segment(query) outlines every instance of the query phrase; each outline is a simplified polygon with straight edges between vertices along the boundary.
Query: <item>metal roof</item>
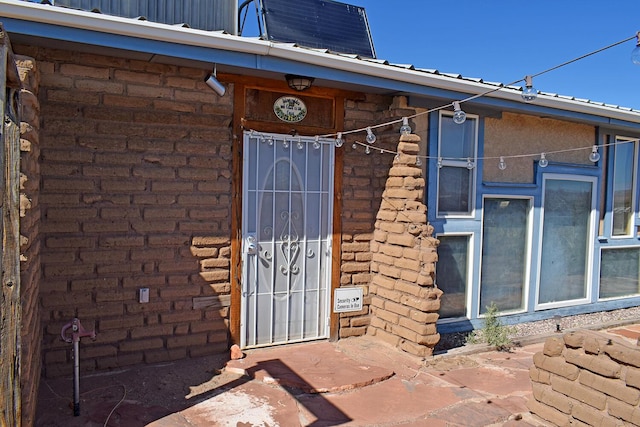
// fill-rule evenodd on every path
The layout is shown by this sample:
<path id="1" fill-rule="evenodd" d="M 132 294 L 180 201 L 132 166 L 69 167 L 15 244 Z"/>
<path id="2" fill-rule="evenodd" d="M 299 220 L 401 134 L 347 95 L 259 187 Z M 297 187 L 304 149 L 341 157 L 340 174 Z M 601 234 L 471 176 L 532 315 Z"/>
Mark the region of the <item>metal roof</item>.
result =
<path id="1" fill-rule="evenodd" d="M 19 0 L 0 0 L 0 18 L 9 32 L 40 38 L 49 38 L 134 51 L 142 55 L 146 52 L 150 58 L 164 55 L 207 63 L 217 63 L 219 72 L 226 64 L 232 70 L 242 70 L 267 73 L 292 73 L 315 76 L 317 80 L 330 85 L 363 86 L 388 93 L 433 97 L 453 100 L 490 92 L 474 100 L 475 103 L 503 107 L 510 106 L 523 111 L 531 111 L 543 114 L 554 114 L 554 110 L 564 111 L 566 116 L 587 120 L 596 124 L 631 125 L 636 129 L 640 123 L 640 110 L 569 96 L 541 91 L 535 103 L 526 104 L 520 100 L 521 87 L 440 71 L 436 69 L 417 68 L 413 65 L 392 63 L 385 60 L 338 53 L 327 49 L 307 48 L 291 43 L 282 43 L 250 37 L 241 37 L 218 31 L 204 31 L 180 25 L 171 25 L 103 14 L 56 7 Z"/>

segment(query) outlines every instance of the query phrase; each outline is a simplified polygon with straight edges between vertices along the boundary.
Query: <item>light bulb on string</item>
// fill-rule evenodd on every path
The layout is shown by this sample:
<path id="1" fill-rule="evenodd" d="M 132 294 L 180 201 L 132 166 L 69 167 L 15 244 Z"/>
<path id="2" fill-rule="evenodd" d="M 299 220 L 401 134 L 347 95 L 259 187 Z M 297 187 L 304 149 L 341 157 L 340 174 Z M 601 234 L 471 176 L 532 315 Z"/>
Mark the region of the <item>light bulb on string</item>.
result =
<path id="1" fill-rule="evenodd" d="M 302 142 L 300 137 L 298 138 L 297 147 L 300 151 L 301 150 L 305 147 L 304 146 Z"/>
<path id="2" fill-rule="evenodd" d="M 289 147 L 289 141 L 285 138 L 283 141 L 283 147 L 286 149 L 290 148 Z"/>
<path id="3" fill-rule="evenodd" d="M 597 145 L 593 145 L 592 150 L 592 151 L 589 156 L 589 160 L 594 163 L 597 163 L 600 159 L 600 154 L 599 154 Z"/>
<path id="4" fill-rule="evenodd" d="M 537 90 L 533 87 L 532 80 L 532 76 L 528 75 L 525 78 L 525 88 L 523 88 L 521 96 L 524 101 L 527 102 L 532 102 L 536 99 L 538 94 Z"/>
<path id="5" fill-rule="evenodd" d="M 631 55 L 631 59 L 634 64 L 639 65 L 640 65 L 640 32 L 639 30 L 636 34 L 636 46 L 633 50 Z"/>
<path id="6" fill-rule="evenodd" d="M 466 166 L 468 170 L 470 170 L 474 169 L 475 166 L 470 157 L 469 159 L 468 157 Z"/>
<path id="7" fill-rule="evenodd" d="M 538 163 L 539 167 L 543 168 L 547 167 L 549 163 L 547 159 L 546 160 L 546 155 L 545 153 L 541 153 L 539 162 Z"/>
<path id="8" fill-rule="evenodd" d="M 313 144 L 313 148 L 317 150 L 318 149 L 320 148 L 319 136 L 316 135 Z"/>
<path id="9" fill-rule="evenodd" d="M 443 160 L 442 157 L 439 157 L 437 163 L 438 168 L 442 168 L 443 164 Z"/>
<path id="10" fill-rule="evenodd" d="M 366 130 L 367 133 L 366 140 L 369 144 L 371 144 L 375 143 L 377 138 L 376 137 L 374 133 L 372 131 L 370 127 L 367 127 Z"/>
<path id="11" fill-rule="evenodd" d="M 355 150 L 357 149 L 357 143 L 354 142 L 352 145 L 352 149 Z"/>
<path id="12" fill-rule="evenodd" d="M 453 118 L 454 123 L 459 124 L 463 124 L 466 120 L 466 114 L 465 112 L 461 110 L 460 103 L 459 101 L 454 101 L 453 104 L 454 111 Z"/>
<path id="13" fill-rule="evenodd" d="M 408 123 L 408 119 L 407 117 L 403 117 L 402 125 L 400 128 L 400 134 L 403 135 L 408 135 L 412 133 L 412 130 Z"/>
<path id="14" fill-rule="evenodd" d="M 274 142 L 274 138 L 270 135 L 266 138 L 266 141 L 269 146 L 273 146 L 275 141 Z"/>
<path id="15" fill-rule="evenodd" d="M 344 143 L 344 141 L 342 137 L 342 133 L 340 132 L 339 131 L 335 140 L 335 146 L 338 148 L 342 147 Z"/>
<path id="16" fill-rule="evenodd" d="M 421 165 L 422 167 L 422 162 L 419 156 L 417 157 L 416 158 L 416 163 L 415 161 L 416 166 L 420 167 Z"/>
<path id="17" fill-rule="evenodd" d="M 394 158 L 395 161 L 398 162 L 400 161 L 400 157 L 399 153 L 396 153 L 395 157 Z"/>
<path id="18" fill-rule="evenodd" d="M 501 156 L 499 160 L 498 167 L 501 170 L 505 170 L 507 167 L 507 165 L 504 159 L 505 158 Z"/>
<path id="19" fill-rule="evenodd" d="M 365 154 L 369 155 L 371 152 L 371 150 L 369 146 L 366 146 L 365 149 Z"/>

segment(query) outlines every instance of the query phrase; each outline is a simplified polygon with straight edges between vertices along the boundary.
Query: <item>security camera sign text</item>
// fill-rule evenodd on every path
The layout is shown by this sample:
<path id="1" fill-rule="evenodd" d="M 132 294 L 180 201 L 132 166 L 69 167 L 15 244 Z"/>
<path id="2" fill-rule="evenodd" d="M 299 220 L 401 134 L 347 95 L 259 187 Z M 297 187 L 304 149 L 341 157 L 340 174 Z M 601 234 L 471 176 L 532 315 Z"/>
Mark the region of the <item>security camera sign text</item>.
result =
<path id="1" fill-rule="evenodd" d="M 359 287 L 350 287 L 348 288 L 339 288 L 335 289 L 334 298 L 334 312 L 338 313 L 343 312 L 361 311 L 363 306 L 363 290 Z"/>

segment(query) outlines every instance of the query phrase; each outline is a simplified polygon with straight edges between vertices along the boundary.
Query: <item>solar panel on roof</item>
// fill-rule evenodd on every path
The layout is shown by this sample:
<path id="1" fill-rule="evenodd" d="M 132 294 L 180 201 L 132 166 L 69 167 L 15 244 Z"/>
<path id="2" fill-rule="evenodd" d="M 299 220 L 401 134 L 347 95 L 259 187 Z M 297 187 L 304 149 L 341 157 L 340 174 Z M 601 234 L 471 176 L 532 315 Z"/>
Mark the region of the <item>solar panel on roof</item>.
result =
<path id="1" fill-rule="evenodd" d="M 268 39 L 273 41 L 295 43 L 304 47 L 327 49 L 339 53 L 354 54 L 370 58 L 375 58 L 375 52 L 366 13 L 364 8 L 330 0 L 298 0 L 293 2 L 289 0 L 262 0 L 264 25 Z"/>

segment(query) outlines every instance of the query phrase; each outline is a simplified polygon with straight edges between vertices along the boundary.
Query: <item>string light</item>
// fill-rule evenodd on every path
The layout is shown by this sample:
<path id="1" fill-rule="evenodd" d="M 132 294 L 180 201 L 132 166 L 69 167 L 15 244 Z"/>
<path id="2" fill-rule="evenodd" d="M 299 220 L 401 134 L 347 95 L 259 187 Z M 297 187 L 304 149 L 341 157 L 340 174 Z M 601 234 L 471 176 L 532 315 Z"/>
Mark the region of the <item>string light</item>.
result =
<path id="1" fill-rule="evenodd" d="M 599 154 L 597 145 L 593 145 L 592 150 L 592 151 L 589 156 L 589 160 L 594 163 L 597 163 L 600 159 L 600 154 Z"/>
<path id="2" fill-rule="evenodd" d="M 439 157 L 437 163 L 438 168 L 442 168 L 443 164 L 443 160 L 442 157 Z"/>
<path id="3" fill-rule="evenodd" d="M 507 167 L 507 165 L 504 159 L 505 158 L 501 156 L 499 160 L 498 167 L 501 170 L 505 170 Z"/>
<path id="4" fill-rule="evenodd" d="M 371 150 L 369 146 L 366 146 L 365 149 L 365 154 L 369 155 L 371 152 Z"/>
<path id="5" fill-rule="evenodd" d="M 475 166 L 471 159 L 472 158 L 467 158 L 467 162 L 466 166 L 468 170 L 470 170 L 474 169 Z"/>
<path id="6" fill-rule="evenodd" d="M 422 162 L 419 156 L 418 158 L 417 156 L 415 164 L 419 167 L 422 166 Z"/>
<path id="7" fill-rule="evenodd" d="M 412 133 L 412 130 L 408 123 L 408 119 L 407 117 L 403 117 L 402 121 L 402 125 L 400 128 L 400 134 L 403 135 L 408 135 Z"/>
<path id="8" fill-rule="evenodd" d="M 366 130 L 367 133 L 366 140 L 369 144 L 372 144 L 376 142 L 376 137 L 374 133 L 372 131 L 371 127 L 367 127 Z"/>
<path id="9" fill-rule="evenodd" d="M 466 120 L 466 114 L 465 112 L 461 110 L 460 103 L 459 101 L 454 101 L 453 104 L 454 111 L 453 118 L 454 123 L 459 124 L 463 124 Z"/>
<path id="10" fill-rule="evenodd" d="M 318 149 L 320 148 L 319 137 L 320 136 L 316 135 L 313 144 L 313 148 L 317 150 Z"/>
<path id="11" fill-rule="evenodd" d="M 304 146 L 302 142 L 300 137 L 298 137 L 297 147 L 300 151 L 301 150 L 305 147 Z"/>
<path id="12" fill-rule="evenodd" d="M 289 147 L 289 141 L 285 138 L 283 141 L 283 148 L 288 149 Z"/>
<path id="13" fill-rule="evenodd" d="M 342 147 L 344 143 L 344 141 L 342 137 L 342 132 L 338 132 L 335 142 L 335 146 L 338 148 Z"/>
<path id="14" fill-rule="evenodd" d="M 522 99 L 526 102 L 532 102 L 536 99 L 538 94 L 536 89 L 533 87 L 532 80 L 532 76 L 528 75 L 525 78 L 525 89 L 524 87 L 521 95 Z"/>
<path id="15" fill-rule="evenodd" d="M 546 154 L 545 153 L 541 153 L 540 155 L 540 159 L 538 163 L 538 165 L 542 168 L 543 168 L 547 167 L 549 162 L 548 161 L 546 158 Z"/>

